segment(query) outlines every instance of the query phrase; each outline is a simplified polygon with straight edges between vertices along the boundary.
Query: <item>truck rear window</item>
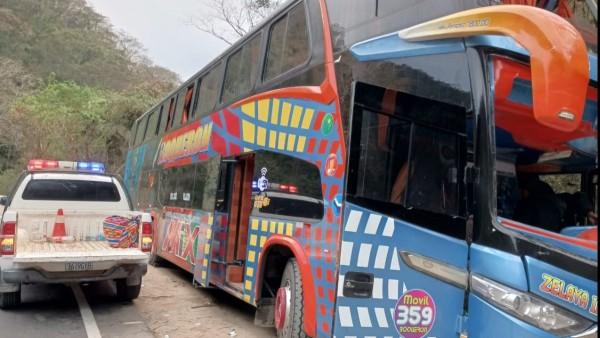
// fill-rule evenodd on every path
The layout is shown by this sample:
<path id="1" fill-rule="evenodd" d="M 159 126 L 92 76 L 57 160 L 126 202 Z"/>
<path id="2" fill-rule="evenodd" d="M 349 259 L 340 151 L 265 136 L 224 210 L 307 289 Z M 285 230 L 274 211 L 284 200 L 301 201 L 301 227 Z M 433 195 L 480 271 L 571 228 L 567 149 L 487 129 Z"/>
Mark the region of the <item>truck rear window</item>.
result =
<path id="1" fill-rule="evenodd" d="M 76 180 L 50 179 L 36 179 L 30 181 L 27 185 L 22 195 L 22 200 L 49 200 L 72 201 L 119 202 L 121 199 L 119 191 L 113 182 L 104 182 Z"/>

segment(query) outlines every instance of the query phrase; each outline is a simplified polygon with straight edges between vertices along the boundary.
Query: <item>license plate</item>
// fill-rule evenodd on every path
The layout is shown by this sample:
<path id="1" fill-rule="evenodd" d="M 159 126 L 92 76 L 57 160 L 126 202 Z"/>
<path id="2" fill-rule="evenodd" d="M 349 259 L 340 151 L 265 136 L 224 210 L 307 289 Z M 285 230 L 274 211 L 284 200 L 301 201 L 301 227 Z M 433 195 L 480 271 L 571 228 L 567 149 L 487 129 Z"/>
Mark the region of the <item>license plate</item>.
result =
<path id="1" fill-rule="evenodd" d="M 93 262 L 68 262 L 70 263 L 65 263 L 65 271 L 70 272 L 84 271 L 88 271 L 93 270 Z"/>

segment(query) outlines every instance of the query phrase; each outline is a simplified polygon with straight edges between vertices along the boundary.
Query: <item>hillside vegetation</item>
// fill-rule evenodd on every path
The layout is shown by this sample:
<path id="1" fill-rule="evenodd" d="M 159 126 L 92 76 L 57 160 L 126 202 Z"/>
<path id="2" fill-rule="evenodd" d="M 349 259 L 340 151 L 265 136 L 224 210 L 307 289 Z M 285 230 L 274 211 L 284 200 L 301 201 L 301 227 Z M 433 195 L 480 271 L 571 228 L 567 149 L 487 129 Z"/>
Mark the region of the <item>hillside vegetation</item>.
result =
<path id="1" fill-rule="evenodd" d="M 135 39 L 114 31 L 106 19 L 97 13 L 83 0 L 0 0 L 0 194 L 7 193 L 19 172 L 24 169 L 28 160 L 34 158 L 94 160 L 107 163 L 110 171 L 121 173 L 127 146 L 130 126 L 137 117 L 180 82 L 173 72 L 153 65 L 144 55 L 141 46 Z"/>

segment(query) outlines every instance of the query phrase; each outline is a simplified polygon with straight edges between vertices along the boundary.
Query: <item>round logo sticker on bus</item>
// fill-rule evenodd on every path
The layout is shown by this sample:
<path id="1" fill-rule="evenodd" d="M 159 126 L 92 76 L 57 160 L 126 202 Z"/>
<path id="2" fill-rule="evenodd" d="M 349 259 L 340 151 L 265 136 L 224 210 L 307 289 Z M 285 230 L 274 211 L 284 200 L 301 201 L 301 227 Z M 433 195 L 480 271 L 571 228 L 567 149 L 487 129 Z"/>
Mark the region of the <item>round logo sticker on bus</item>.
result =
<path id="1" fill-rule="evenodd" d="M 433 299 L 426 291 L 419 289 L 413 289 L 405 292 L 398 301 L 394 309 L 394 322 L 400 336 L 404 338 L 421 338 L 426 336 L 430 331 L 435 323 L 436 309 L 435 303 Z"/>

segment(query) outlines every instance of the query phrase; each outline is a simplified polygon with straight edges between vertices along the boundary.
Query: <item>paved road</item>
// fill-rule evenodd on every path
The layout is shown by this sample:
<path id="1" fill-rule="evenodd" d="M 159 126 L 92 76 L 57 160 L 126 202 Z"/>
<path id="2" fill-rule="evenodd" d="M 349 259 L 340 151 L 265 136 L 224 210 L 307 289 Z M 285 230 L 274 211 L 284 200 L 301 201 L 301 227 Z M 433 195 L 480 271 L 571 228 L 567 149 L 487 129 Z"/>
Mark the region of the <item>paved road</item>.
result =
<path id="1" fill-rule="evenodd" d="M 165 338 L 228 337 L 232 334 L 239 338 L 251 338 L 274 337 L 274 330 L 270 328 L 260 328 L 253 325 L 254 311 L 252 307 L 224 292 L 214 289 L 195 289 L 191 283 L 191 275 L 168 263 L 159 268 L 149 267 L 148 273 L 144 278 L 140 298 L 132 302 L 121 302 L 116 299 L 113 283 L 107 282 L 93 283 L 79 286 L 55 285 L 24 285 L 22 291 L 23 304 L 19 308 L 7 311 L 0 310 L 0 338 L 31 338 L 35 337 L 54 338 L 143 338 L 150 337 Z"/>
<path id="2" fill-rule="evenodd" d="M 99 332 L 102 337 L 133 337 L 137 338 L 154 337 L 141 315 L 136 311 L 134 304 L 120 302 L 115 299 L 113 285 L 107 282 L 103 282 L 80 286 L 83 296 L 80 305 L 75 296 L 73 288 L 78 289 L 78 284 L 72 287 L 64 285 L 29 285 L 23 286 L 22 293 L 23 304 L 17 309 L 6 311 L 0 310 L 0 338 L 22 337 L 75 338 L 87 337 L 92 338 Z"/>

